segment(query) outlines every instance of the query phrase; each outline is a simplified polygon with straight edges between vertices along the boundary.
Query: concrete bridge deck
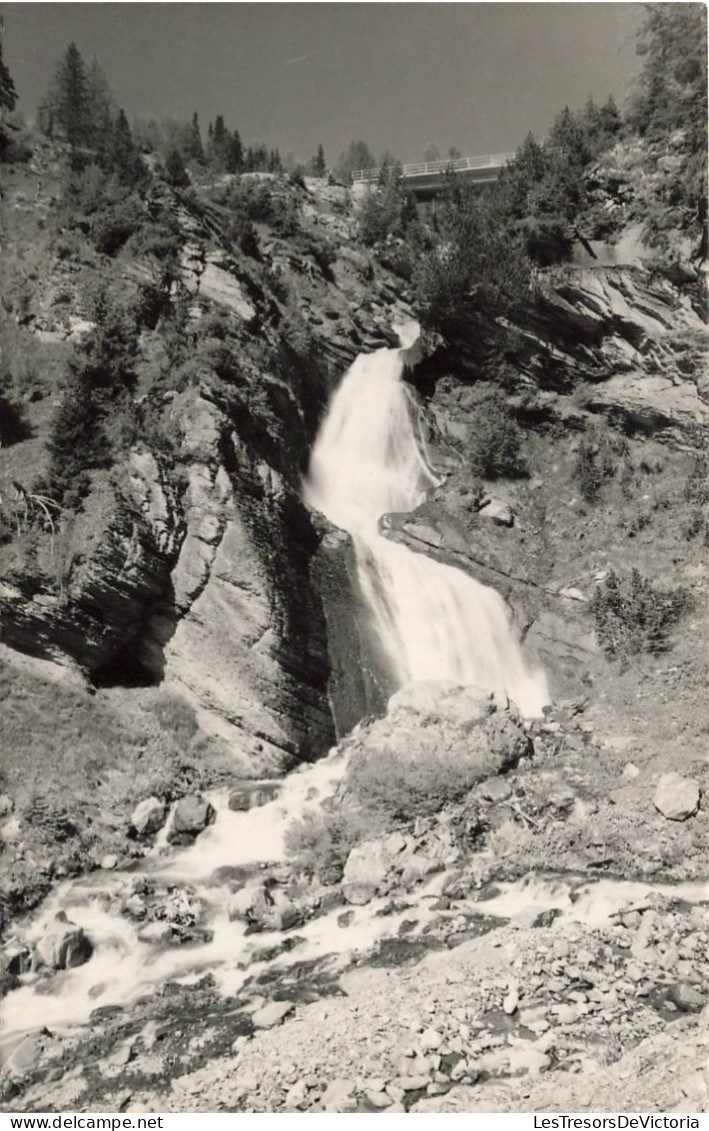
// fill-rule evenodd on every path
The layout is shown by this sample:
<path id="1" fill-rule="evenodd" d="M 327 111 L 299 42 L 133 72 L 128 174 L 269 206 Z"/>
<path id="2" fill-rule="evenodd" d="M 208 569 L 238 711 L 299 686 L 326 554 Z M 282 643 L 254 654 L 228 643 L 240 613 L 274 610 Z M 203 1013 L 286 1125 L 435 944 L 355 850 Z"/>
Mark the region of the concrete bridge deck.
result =
<path id="1" fill-rule="evenodd" d="M 464 181 L 483 185 L 496 181 L 504 165 L 514 157 L 514 152 L 472 157 L 468 157 L 410 164 L 404 164 L 401 168 L 402 177 L 408 188 L 417 196 L 434 196 L 444 185 L 446 171 L 452 170 Z M 382 168 L 377 167 L 353 171 L 352 178 L 353 185 L 377 183 Z"/>

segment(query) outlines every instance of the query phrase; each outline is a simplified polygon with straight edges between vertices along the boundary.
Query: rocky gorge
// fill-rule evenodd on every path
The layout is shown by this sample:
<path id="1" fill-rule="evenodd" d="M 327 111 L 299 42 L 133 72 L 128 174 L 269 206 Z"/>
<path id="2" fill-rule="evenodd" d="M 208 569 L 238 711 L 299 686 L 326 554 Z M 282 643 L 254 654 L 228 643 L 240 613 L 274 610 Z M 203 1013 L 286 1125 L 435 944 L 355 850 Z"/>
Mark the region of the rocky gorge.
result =
<path id="1" fill-rule="evenodd" d="M 550 272 L 542 295 L 510 316 L 515 336 L 505 355 L 505 408 L 524 436 L 526 474 L 487 474 L 472 458 L 490 419 L 489 331 L 476 313 L 446 339 L 427 333 L 405 376 L 436 483 L 415 511 L 382 515 L 383 536 L 494 589 L 504 598 L 527 658 L 547 673 L 550 701 L 542 716 L 523 720 L 513 703 L 453 685 L 417 683 L 393 696 L 373 645 L 351 537 L 303 500 L 303 477 L 327 402 L 356 356 L 396 345 L 392 327 L 417 315 L 411 284 L 358 245 L 353 196 L 346 187 L 265 175 L 261 180 L 300 215 L 297 237 L 262 227 L 258 264 L 227 243 L 219 194 L 155 190 L 149 208 L 178 226 L 191 369 L 189 381 L 149 391 L 148 376 L 162 346 L 144 327 L 144 391 L 158 422 L 108 471 L 98 470 L 80 517 L 27 538 L 16 506 L 22 536 L 5 546 L 0 615 L 2 659 L 11 739 L 20 750 L 28 703 L 43 715 L 39 752 L 3 764 L 2 865 L 7 878 L 3 951 L 3 1093 L 11 1110 L 459 1111 L 596 1109 L 601 1081 L 608 1110 L 699 1110 L 707 1094 L 706 715 L 699 698 L 705 673 L 706 587 L 697 467 L 707 423 L 706 334 L 696 270 L 678 282 L 636 247 Z M 289 845 L 287 826 L 305 813 L 333 811 L 355 789 L 348 767 L 405 756 L 427 764 L 466 765 L 461 797 L 338 845 L 331 874 L 323 876 Z M 693 597 L 665 649 L 646 655 L 608 657 L 595 599 L 611 576 L 634 568 Z M 81 267 L 47 246 L 37 270 L 30 311 L 11 327 L 46 362 L 86 334 L 78 279 L 104 267 L 84 249 Z M 54 150 L 39 144 L 32 163 L 11 173 L 6 193 L 10 254 L 17 258 L 51 203 Z M 0 451 L 3 498 L 38 460 L 48 392 L 35 375 L 29 437 Z M 126 294 L 134 294 L 152 267 L 148 255 L 127 254 L 111 267 Z M 598 501 L 583 497 L 577 470 L 584 450 L 602 471 Z M 150 746 L 123 730 L 100 760 L 117 717 L 150 735 Z M 89 712 L 100 720 L 90 754 L 82 745 Z M 68 734 L 52 746 L 52 712 Z M 27 1011 L 42 1024 L 7 1024 Z M 653 1065 L 651 1085 L 637 1073 L 639 1063 Z M 76 768 L 60 753 L 79 744 Z M 56 786 L 44 787 L 47 765 L 57 770 Z"/>

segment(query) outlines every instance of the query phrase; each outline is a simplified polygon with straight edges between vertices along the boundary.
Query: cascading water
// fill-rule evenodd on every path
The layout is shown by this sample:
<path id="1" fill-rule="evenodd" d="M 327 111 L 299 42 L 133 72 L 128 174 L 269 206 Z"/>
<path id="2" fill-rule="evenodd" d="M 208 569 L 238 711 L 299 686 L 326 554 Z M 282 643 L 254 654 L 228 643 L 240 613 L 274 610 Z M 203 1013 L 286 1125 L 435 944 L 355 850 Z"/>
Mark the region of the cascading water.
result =
<path id="1" fill-rule="evenodd" d="M 416 433 L 410 393 L 402 380 L 405 362 L 404 349 L 384 349 L 357 358 L 338 388 L 316 440 L 304 493 L 307 501 L 352 536 L 357 556 L 359 582 L 396 684 L 422 680 L 445 680 L 507 694 L 527 717 L 539 715 L 548 698 L 544 675 L 527 668 L 506 606 L 499 594 L 462 572 L 381 536 L 378 522 L 385 513 L 412 511 L 422 502 L 428 489 L 437 484 Z M 405 347 L 413 344 L 410 325 L 401 331 Z"/>
<path id="2" fill-rule="evenodd" d="M 36 940 L 60 909 L 88 932 L 95 954 L 85 965 L 44 977 L 34 972 L 20 976 L 21 986 L 7 995 L 0 1007 L 0 1057 L 20 1032 L 49 1026 L 54 1030 L 87 1022 L 94 1010 L 110 1005 L 126 1005 L 171 980 L 190 984 L 209 971 L 225 997 L 239 993 L 247 980 L 269 970 L 269 977 L 296 961 L 323 960 L 331 972 L 345 968 L 355 952 L 368 952 L 378 939 L 397 937 L 409 905 L 391 915 L 386 895 L 352 911 L 354 918 L 346 933 L 337 928 L 338 906 L 298 927 L 298 944 L 269 959 L 259 957 L 283 941 L 279 932 L 248 935 L 244 922 L 232 921 L 229 912 L 236 887 L 220 870 L 242 866 L 257 875 L 261 864 L 285 858 L 284 833 L 290 822 L 335 793 L 347 765 L 347 751 L 341 750 L 288 776 L 278 799 L 250 812 L 231 812 L 225 794 L 212 796 L 218 818 L 191 847 L 177 850 L 156 843 L 140 868 L 92 875 L 59 886 L 32 919 L 20 928 L 18 942 Z M 380 537 L 377 524 L 382 513 L 412 510 L 435 482 L 417 438 L 409 396 L 401 380 L 404 361 L 400 350 L 384 350 L 357 360 L 342 382 L 315 445 L 306 497 L 332 520 L 352 534 L 357 550 L 361 585 L 397 680 L 440 679 L 505 691 L 531 716 L 547 701 L 544 679 L 527 670 L 501 597 L 464 574 Z M 480 905 L 487 913 L 508 915 L 525 906 L 556 909 L 560 920 L 604 925 L 619 908 L 647 897 L 649 885 L 605 879 L 581 884 L 573 878 L 531 877 L 511 885 L 501 885 L 496 899 Z M 212 940 L 201 945 L 176 947 L 146 940 L 138 923 L 123 914 L 126 899 L 142 884 L 186 884 L 204 903 Z M 654 892 L 694 902 L 706 899 L 705 884 L 653 885 Z M 430 899 L 416 908 L 419 925 L 423 928 L 434 915 Z M 428 894 L 439 894 L 443 872 L 426 880 Z"/>

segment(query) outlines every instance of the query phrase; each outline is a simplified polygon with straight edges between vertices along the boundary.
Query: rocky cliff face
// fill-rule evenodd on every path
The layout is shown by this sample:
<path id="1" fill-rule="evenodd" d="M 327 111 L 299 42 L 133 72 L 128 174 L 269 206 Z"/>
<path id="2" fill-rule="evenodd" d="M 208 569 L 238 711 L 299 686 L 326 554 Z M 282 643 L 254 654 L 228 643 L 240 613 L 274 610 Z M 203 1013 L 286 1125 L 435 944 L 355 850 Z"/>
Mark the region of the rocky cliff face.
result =
<path id="1" fill-rule="evenodd" d="M 491 375 L 486 371 L 493 346 L 492 327 L 472 312 L 449 341 L 438 345 L 412 373 L 425 407 L 431 460 L 441 476 L 441 485 L 413 516 L 387 516 L 383 525 L 391 538 L 460 568 L 506 595 L 528 648 L 541 658 L 550 674 L 554 694 L 570 694 L 599 651 L 588 606 L 595 589 L 594 572 L 602 581 L 610 564 L 625 565 L 624 537 L 638 534 L 623 510 L 637 510 L 638 468 L 676 464 L 686 477 L 692 462 L 681 455 L 692 448 L 709 423 L 706 359 L 709 336 L 695 297 L 637 260 L 625 264 L 570 267 L 549 276 L 535 303 L 513 312 L 507 323 L 511 342 L 505 355 L 507 404 L 521 426 L 525 456 L 532 455 L 530 475 L 485 480 L 473 468 L 470 457 L 486 428 L 485 413 Z M 583 497 L 578 479 L 578 449 L 584 435 L 599 441 L 593 457 L 607 460 L 605 498 L 617 508 L 624 533 L 620 545 L 609 514 L 604 528 Z M 670 562 L 662 562 L 658 543 L 655 570 L 676 572 Z M 609 486 L 624 475 L 622 490 Z M 615 449 L 601 455 L 606 443 Z"/>
<path id="2" fill-rule="evenodd" d="M 346 190 L 314 185 L 310 193 L 275 179 L 272 191 L 295 195 L 310 239 L 263 236 L 261 264 L 235 252 L 222 238 L 225 216 L 207 200 L 196 202 L 156 187 L 149 203 L 154 216 L 166 216 L 182 233 L 181 280 L 189 299 L 188 330 L 196 346 L 190 387 L 164 393 L 161 420 L 172 438 L 169 451 L 149 440 L 136 446 L 110 474 L 98 472 L 83 513 L 43 546 L 42 569 L 20 568 L 0 588 L 1 641 L 9 648 L 71 667 L 91 684 L 162 685 L 188 697 L 204 730 L 225 740 L 248 773 L 280 772 L 297 761 L 315 758 L 386 698 L 362 658 L 366 631 L 357 603 L 349 542 L 306 508 L 299 497 L 310 446 L 333 384 L 360 350 L 392 344 L 391 322 L 412 316 L 401 296 L 402 284 L 351 246 L 352 223 Z M 30 326 L 48 349 L 65 342 L 66 326 L 57 321 L 54 292 L 69 285 L 64 266 L 48 255 Z M 126 294 L 150 279 L 150 263 L 137 255 L 124 264 Z M 324 268 L 308 250 L 323 240 L 336 241 L 337 260 Z M 92 328 L 91 321 L 74 319 L 73 341 Z M 143 339 L 143 352 L 153 349 L 149 332 Z"/>
<path id="3" fill-rule="evenodd" d="M 178 440 L 170 454 L 148 443 L 135 447 L 111 476 L 99 474 L 82 519 L 64 526 L 40 582 L 12 577 L 0 588 L 2 639 L 10 648 L 74 666 L 94 683 L 165 683 L 189 697 L 206 731 L 225 739 L 256 774 L 318 756 L 366 714 L 381 711 L 389 692 L 359 603 L 350 540 L 314 515 L 300 501 L 301 474 L 330 390 L 356 353 L 392 344 L 391 325 L 412 316 L 407 286 L 355 246 L 348 191 L 318 184 L 296 192 L 310 238 L 328 239 L 337 256 L 326 268 L 299 238 L 264 237 L 261 268 L 223 243 L 219 209 L 160 190 L 150 207 L 169 212 L 182 234 L 182 280 L 189 297 L 196 376 L 187 389 L 166 392 L 163 412 Z M 477 481 L 468 464 L 491 345 L 490 326 L 474 315 L 411 370 L 424 404 L 431 456 L 442 483 L 416 515 L 388 517 L 389 536 L 472 573 L 507 596 L 526 641 L 551 670 L 556 690 L 572 686 L 597 649 L 587 609 L 589 591 L 557 546 L 565 524 L 549 514 L 548 495 L 556 473 L 549 445 L 562 453 L 604 416 L 620 422 L 626 433 L 681 449 L 685 435 L 709 424 L 702 360 L 706 331 L 690 295 L 641 264 L 571 267 L 547 278 L 536 300 L 509 317 L 515 337 L 505 360 L 514 375 L 506 400 L 536 450 L 538 473 L 525 480 Z M 52 314 L 52 272 L 65 269 L 50 263 L 40 289 L 33 328 L 45 343 L 64 333 Z M 147 275 L 140 256 L 126 266 L 127 287 Z M 210 326 L 215 313 L 222 321 L 217 340 Z M 73 319 L 75 338 L 91 326 Z"/>

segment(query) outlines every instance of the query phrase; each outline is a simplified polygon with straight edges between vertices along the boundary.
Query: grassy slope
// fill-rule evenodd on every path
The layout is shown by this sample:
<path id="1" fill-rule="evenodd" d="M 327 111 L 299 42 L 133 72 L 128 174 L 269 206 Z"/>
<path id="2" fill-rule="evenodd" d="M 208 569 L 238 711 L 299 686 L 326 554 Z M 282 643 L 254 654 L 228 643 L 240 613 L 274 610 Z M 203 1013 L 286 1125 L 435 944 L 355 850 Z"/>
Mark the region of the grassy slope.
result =
<path id="1" fill-rule="evenodd" d="M 621 457 L 594 504 L 583 501 L 575 473 L 580 434 L 545 435 L 530 431 L 524 439 L 532 480 L 490 485 L 493 492 L 514 499 L 519 524 L 535 526 L 542 536 L 525 538 L 526 564 L 532 576 L 555 589 L 575 587 L 589 600 L 596 589 L 595 574 L 610 569 L 625 577 L 635 567 L 659 589 L 688 588 L 693 605 L 669 632 L 667 651 L 658 655 L 640 653 L 623 660 L 607 658 L 601 651 L 578 669 L 574 695 L 587 698 L 587 706 L 578 719 L 592 736 L 588 746 L 564 739 L 538 740 L 534 765 L 512 779 L 520 805 L 538 824 L 511 821 L 489 841 L 495 866 L 520 874 L 532 868 L 596 868 L 624 875 L 667 874 L 678 878 L 705 875 L 709 815 L 705 802 L 697 817 L 684 823 L 667 821 L 656 812 L 652 801 L 659 776 L 673 771 L 697 779 L 706 798 L 709 776 L 706 756 L 709 716 L 706 700 L 709 624 L 709 568 L 703 531 L 691 534 L 697 503 L 687 498 L 687 483 L 695 464 L 695 453 L 651 439 L 630 438 L 625 477 Z M 549 797 L 567 793 L 577 798 L 574 819 L 565 823 L 548 808 Z M 593 617 L 587 604 L 580 621 L 593 631 Z M 641 772 L 632 780 L 622 773 L 629 762 Z M 600 436 L 608 427 L 599 422 Z"/>
<path id="2" fill-rule="evenodd" d="M 25 664 L 25 671 L 0 660 L 0 710 L 3 756 L 0 766 L 0 789 L 14 800 L 14 814 L 5 830 L 11 841 L 0 855 L 0 872 L 7 897 L 5 914 L 33 904 L 53 879 L 98 865 L 105 853 L 114 852 L 121 856 L 141 851 L 126 837 L 132 807 L 142 798 L 155 794 L 169 800 L 192 788 L 210 785 L 230 772 L 229 758 L 218 745 L 200 735 L 192 711 L 183 701 L 158 689 L 138 690 L 111 689 L 91 694 L 88 689 L 43 677 L 40 665 Z"/>

